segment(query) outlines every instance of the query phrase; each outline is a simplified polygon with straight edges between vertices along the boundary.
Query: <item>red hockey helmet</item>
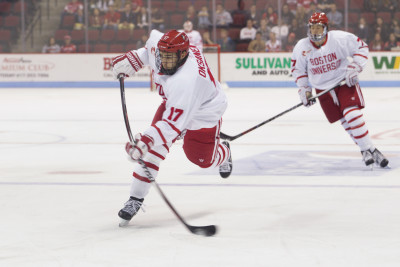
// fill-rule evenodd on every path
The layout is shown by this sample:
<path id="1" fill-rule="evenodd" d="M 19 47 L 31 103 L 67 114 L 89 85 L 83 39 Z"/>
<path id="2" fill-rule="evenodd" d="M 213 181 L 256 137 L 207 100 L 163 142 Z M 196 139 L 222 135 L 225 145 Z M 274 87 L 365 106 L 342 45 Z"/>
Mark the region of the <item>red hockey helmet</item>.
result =
<path id="1" fill-rule="evenodd" d="M 160 72 L 165 74 L 170 75 L 174 74 L 180 66 L 184 64 L 187 58 L 189 50 L 189 39 L 184 32 L 179 32 L 176 30 L 171 30 L 163 35 L 159 41 L 157 45 L 156 60 L 156 65 Z M 161 62 L 160 51 L 172 53 L 176 53 L 178 59 L 177 63 L 174 68 L 170 69 L 166 69 L 162 66 Z M 182 52 L 186 52 L 186 56 L 181 59 Z"/>
<path id="2" fill-rule="evenodd" d="M 326 36 L 328 29 L 328 19 L 325 13 L 321 12 L 316 12 L 312 14 L 308 22 L 308 37 L 312 40 L 310 41 L 316 42 L 320 41 Z M 311 30 L 310 29 L 312 25 L 316 25 L 314 24 L 322 25 L 324 28 L 323 32 L 320 34 L 311 34 Z"/>
<path id="3" fill-rule="evenodd" d="M 312 14 L 308 22 L 310 23 L 308 24 L 323 24 L 327 26 L 328 24 L 328 19 L 325 13 L 321 12 L 316 12 Z"/>

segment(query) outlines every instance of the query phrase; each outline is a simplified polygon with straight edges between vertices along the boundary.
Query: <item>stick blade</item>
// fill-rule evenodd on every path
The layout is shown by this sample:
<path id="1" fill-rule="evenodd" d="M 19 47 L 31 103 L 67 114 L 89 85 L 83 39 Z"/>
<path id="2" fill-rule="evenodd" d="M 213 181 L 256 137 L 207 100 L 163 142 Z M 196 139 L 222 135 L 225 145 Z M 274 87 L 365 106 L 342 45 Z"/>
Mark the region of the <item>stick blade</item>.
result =
<path id="1" fill-rule="evenodd" d="M 215 235 L 217 231 L 217 227 L 214 225 L 210 225 L 206 226 L 188 226 L 188 228 L 193 234 L 205 236 L 211 236 Z"/>

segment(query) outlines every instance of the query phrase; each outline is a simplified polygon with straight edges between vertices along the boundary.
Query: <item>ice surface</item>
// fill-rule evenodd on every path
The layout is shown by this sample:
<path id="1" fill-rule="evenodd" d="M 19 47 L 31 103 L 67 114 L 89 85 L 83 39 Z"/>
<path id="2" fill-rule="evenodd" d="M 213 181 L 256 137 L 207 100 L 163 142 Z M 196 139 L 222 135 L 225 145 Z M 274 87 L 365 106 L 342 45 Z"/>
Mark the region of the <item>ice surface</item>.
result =
<path id="1" fill-rule="evenodd" d="M 318 104 L 309 108 L 301 107 L 232 142 L 233 172 L 229 179 L 220 179 L 217 170 L 202 170 L 186 159 L 179 142 L 172 147 L 170 155 L 161 166 L 158 181 L 168 198 L 189 224 L 197 226 L 215 224 L 220 228 L 215 237 L 203 237 L 191 234 L 181 225 L 153 188 L 145 201 L 146 213 L 140 212 L 126 228 L 119 228 L 117 213 L 129 196 L 132 163 L 126 160 L 123 144 L 128 140 L 122 115 L 118 83 L 114 89 L 0 89 L 0 266 L 200 266 L 268 266 L 275 267 L 400 266 L 400 119 L 400 88 L 367 88 L 363 90 L 366 103 L 364 115 L 375 145 L 389 158 L 391 168 L 370 170 L 362 164 L 360 152 L 339 124 L 328 124 Z M 228 89 L 229 106 L 224 117 L 223 132 L 235 135 L 299 103 L 296 89 L 282 88 L 262 89 Z M 162 99 L 146 89 L 127 89 L 126 94 L 130 121 L 133 132 L 145 130 Z"/>

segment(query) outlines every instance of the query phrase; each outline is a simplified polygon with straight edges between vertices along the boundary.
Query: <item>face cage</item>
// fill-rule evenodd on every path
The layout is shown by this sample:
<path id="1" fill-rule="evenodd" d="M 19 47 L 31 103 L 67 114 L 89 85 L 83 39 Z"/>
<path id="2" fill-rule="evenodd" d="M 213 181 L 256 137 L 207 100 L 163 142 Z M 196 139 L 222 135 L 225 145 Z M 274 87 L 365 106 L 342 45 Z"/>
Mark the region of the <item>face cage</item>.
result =
<path id="1" fill-rule="evenodd" d="M 158 47 L 155 52 L 156 67 L 160 73 L 168 75 L 173 75 L 177 70 L 183 63 L 181 62 L 184 60 L 179 60 L 180 56 L 180 52 L 179 50 L 176 54 L 178 59 L 176 64 L 174 68 L 170 69 L 165 69 L 162 64 L 161 56 Z"/>
<path id="2" fill-rule="evenodd" d="M 323 40 L 323 39 L 326 35 L 327 34 L 327 30 L 328 26 L 324 24 L 320 23 L 315 23 L 313 24 L 309 23 L 308 25 L 308 29 L 307 34 L 311 41 L 315 42 L 319 42 L 319 41 Z M 321 25 L 325 28 L 324 29 L 322 34 L 311 34 L 311 26 L 314 25 Z"/>

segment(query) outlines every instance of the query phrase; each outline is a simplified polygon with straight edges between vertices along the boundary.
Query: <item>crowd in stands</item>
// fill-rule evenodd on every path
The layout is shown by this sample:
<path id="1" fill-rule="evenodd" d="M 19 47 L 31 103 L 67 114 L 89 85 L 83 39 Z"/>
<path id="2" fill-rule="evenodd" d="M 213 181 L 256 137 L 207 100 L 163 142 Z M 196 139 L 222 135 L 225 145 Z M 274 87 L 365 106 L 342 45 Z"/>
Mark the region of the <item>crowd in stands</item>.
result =
<path id="1" fill-rule="evenodd" d="M 199 31 L 203 44 L 219 44 L 223 52 L 245 51 L 254 52 L 277 52 L 284 51 L 291 52 L 297 41 L 307 36 L 307 20 L 313 12 L 325 12 L 329 20 L 329 30 L 345 30 L 344 5 L 345 0 L 282 0 L 280 21 L 278 15 L 277 0 L 217 0 L 216 9 L 216 16 L 217 39 L 213 41 L 212 8 L 212 0 L 151 0 L 151 24 L 149 20 L 148 9 L 145 5 L 148 1 L 138 0 L 88 0 L 89 4 L 88 30 L 89 34 L 89 48 L 85 47 L 83 31 L 85 30 L 85 15 L 82 0 L 70 0 L 62 13 L 59 27 L 56 31 L 53 38 L 43 48 L 43 52 L 87 52 L 122 52 L 143 46 L 149 31 L 149 26 L 164 32 L 171 29 L 182 29 L 185 22 L 190 21 L 192 25 L 192 31 Z M 400 49 L 400 5 L 398 0 L 348 0 L 348 26 L 347 31 L 354 33 L 367 43 L 371 51 L 387 51 Z M 75 45 L 75 49 L 61 49 L 66 46 Z M 60 44 L 60 49 L 53 48 L 45 49 Z"/>
<path id="2" fill-rule="evenodd" d="M 20 34 L 21 26 L 21 14 L 24 14 L 25 25 L 29 25 L 34 19 L 34 17 L 37 12 L 39 8 L 38 2 L 42 0 L 25 0 L 24 5 L 23 5 L 21 0 L 0 0 L 0 53 L 7 53 L 11 52 L 11 46 L 15 44 Z"/>

